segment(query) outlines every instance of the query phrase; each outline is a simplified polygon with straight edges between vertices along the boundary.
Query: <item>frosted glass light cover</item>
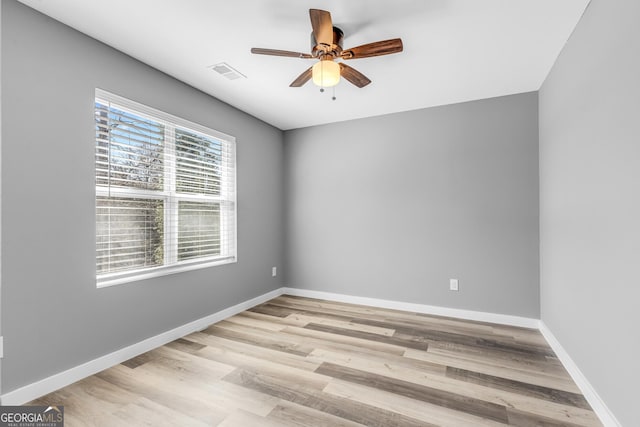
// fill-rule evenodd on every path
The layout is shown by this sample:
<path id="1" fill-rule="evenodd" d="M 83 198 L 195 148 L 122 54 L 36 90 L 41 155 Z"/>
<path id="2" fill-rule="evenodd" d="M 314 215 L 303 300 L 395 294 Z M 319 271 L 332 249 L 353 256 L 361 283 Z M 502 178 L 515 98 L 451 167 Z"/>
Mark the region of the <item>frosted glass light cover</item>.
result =
<path id="1" fill-rule="evenodd" d="M 314 84 L 321 87 L 331 87 L 337 85 L 340 79 L 340 68 L 339 64 L 330 60 L 323 60 L 318 62 L 313 66 L 312 73 L 312 79 Z"/>

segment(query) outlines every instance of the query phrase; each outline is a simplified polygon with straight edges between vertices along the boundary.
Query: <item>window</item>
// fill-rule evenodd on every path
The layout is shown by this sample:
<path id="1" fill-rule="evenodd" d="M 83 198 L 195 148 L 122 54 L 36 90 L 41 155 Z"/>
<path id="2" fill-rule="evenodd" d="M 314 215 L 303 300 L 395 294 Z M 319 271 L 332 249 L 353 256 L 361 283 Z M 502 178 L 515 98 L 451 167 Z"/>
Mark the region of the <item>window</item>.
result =
<path id="1" fill-rule="evenodd" d="M 95 111 L 96 237 L 96 269 L 98 286 L 106 286 L 134 280 L 236 261 L 235 145 L 235 138 L 133 102 L 96 88 Z"/>

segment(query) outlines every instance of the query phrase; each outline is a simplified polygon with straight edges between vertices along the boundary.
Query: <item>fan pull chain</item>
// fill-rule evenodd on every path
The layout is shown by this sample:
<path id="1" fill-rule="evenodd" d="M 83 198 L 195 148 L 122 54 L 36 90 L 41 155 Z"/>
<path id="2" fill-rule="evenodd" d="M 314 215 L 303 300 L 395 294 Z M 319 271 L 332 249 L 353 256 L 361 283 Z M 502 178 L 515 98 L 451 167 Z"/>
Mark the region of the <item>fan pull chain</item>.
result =
<path id="1" fill-rule="evenodd" d="M 332 89 L 333 89 L 332 93 L 333 91 L 332 98 L 331 98 L 334 102 L 337 98 L 335 92 L 335 85 Z M 324 88 L 320 88 L 320 92 L 323 93 L 325 92 L 325 89 Z"/>

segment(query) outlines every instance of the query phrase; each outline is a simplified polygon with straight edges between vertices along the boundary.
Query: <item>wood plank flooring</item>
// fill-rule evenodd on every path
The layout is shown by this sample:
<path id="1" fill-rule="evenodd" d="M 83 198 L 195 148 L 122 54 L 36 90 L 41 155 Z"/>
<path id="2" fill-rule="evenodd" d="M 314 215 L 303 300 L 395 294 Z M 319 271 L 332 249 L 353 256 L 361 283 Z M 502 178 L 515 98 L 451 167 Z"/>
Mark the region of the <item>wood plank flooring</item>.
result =
<path id="1" fill-rule="evenodd" d="M 71 385 L 32 402 L 39 405 L 64 405 L 67 426 L 298 426 L 453 426 L 591 427 L 602 426 L 582 395 L 539 332 L 534 330 L 291 296 L 282 296 Z"/>

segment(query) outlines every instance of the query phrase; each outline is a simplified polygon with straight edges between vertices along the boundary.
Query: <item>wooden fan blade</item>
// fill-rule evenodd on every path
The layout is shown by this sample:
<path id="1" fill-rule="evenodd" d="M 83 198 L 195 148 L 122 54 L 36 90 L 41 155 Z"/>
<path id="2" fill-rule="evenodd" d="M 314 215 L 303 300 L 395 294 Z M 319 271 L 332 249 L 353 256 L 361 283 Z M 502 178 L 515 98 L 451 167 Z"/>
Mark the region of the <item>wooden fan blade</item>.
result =
<path id="1" fill-rule="evenodd" d="M 351 67 L 340 62 L 341 76 L 343 77 L 351 83 L 360 88 L 361 88 L 367 85 L 372 82 L 368 78 L 358 71 Z"/>
<path id="2" fill-rule="evenodd" d="M 342 51 L 341 55 L 342 59 L 354 59 L 378 56 L 402 52 L 403 50 L 403 44 L 400 38 L 399 38 L 375 42 L 363 45 L 348 49 Z"/>
<path id="3" fill-rule="evenodd" d="M 333 42 L 333 26 L 330 13 L 327 11 L 316 9 L 310 9 L 309 12 L 314 36 L 317 43 L 331 46 Z"/>
<path id="4" fill-rule="evenodd" d="M 290 87 L 300 87 L 302 86 L 312 78 L 312 67 L 311 67 L 306 70 L 299 76 L 290 84 Z"/>
<path id="5" fill-rule="evenodd" d="M 256 54 L 276 56 L 291 57 L 306 59 L 312 59 L 313 57 L 312 55 L 303 53 L 290 51 L 270 49 L 260 48 L 252 48 L 250 53 Z"/>

